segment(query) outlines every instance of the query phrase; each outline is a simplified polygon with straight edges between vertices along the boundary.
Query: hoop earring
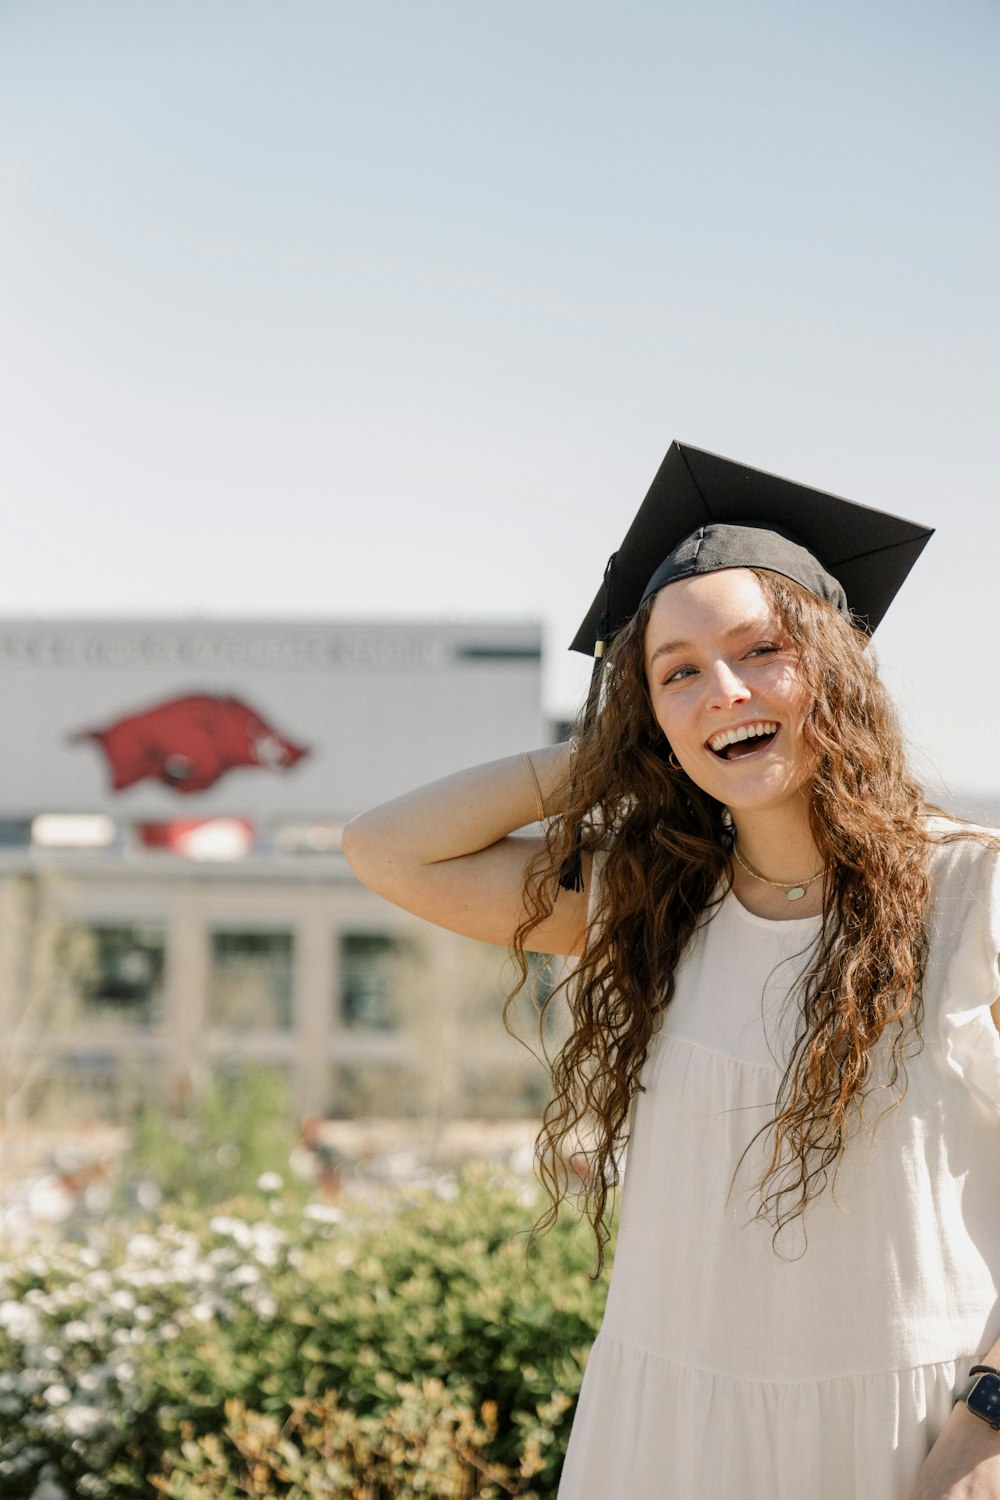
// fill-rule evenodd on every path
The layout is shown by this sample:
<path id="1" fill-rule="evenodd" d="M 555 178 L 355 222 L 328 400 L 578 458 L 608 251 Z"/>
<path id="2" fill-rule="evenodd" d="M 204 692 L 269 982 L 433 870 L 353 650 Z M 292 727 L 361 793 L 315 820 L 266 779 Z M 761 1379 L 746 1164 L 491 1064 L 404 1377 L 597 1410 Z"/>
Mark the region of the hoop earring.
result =
<path id="1" fill-rule="evenodd" d="M 670 767 L 676 771 L 682 771 L 682 768 L 677 760 L 672 748 L 668 754 L 667 760 Z"/>

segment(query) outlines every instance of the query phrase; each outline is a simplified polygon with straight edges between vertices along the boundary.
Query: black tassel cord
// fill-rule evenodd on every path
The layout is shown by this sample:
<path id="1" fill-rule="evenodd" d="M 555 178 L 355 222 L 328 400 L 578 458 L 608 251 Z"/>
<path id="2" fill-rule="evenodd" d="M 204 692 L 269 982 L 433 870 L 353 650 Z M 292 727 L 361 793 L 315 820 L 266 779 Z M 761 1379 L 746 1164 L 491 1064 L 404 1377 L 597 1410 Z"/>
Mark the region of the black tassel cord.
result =
<path id="1" fill-rule="evenodd" d="M 594 654 L 594 664 L 586 702 L 582 729 L 585 737 L 595 718 L 600 699 L 604 657 L 609 635 L 610 587 L 613 565 L 617 554 L 613 552 L 604 571 L 602 613 L 598 623 Z M 582 892 L 584 888 L 581 844 L 583 840 L 579 824 L 574 835 L 573 846 L 562 867 L 559 879 L 559 887 L 570 891 Z"/>

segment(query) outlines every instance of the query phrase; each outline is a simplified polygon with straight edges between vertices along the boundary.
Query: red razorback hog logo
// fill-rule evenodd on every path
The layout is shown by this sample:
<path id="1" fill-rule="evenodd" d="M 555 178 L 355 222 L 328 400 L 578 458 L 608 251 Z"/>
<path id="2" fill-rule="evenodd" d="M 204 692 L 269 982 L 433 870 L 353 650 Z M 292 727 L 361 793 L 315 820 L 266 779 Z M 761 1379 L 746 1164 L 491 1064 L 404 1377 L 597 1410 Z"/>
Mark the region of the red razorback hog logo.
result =
<path id="1" fill-rule="evenodd" d="M 286 738 L 245 702 L 230 696 L 188 695 L 122 718 L 105 728 L 83 730 L 71 736 L 72 742 L 93 741 L 100 745 L 107 758 L 114 790 L 120 791 L 146 778 L 159 781 L 183 794 L 199 793 L 214 785 L 227 771 L 239 767 L 260 767 L 273 770 L 289 769 L 310 752 Z"/>

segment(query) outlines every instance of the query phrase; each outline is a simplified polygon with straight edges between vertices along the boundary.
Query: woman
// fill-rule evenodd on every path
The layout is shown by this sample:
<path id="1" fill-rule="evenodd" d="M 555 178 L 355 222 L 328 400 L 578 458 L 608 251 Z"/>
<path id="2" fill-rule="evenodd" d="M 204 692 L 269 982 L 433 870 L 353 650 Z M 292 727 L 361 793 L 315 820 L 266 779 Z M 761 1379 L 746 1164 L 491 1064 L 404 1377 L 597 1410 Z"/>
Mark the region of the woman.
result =
<path id="1" fill-rule="evenodd" d="M 608 1205 L 623 1144 L 630 1156 L 605 1321 L 590 1357 L 560 1489 L 561 1500 L 946 1500 L 999 1500 L 1000 1478 L 1000 841 L 927 813 L 851 607 L 874 624 L 886 601 L 869 598 L 872 569 L 830 563 L 833 533 L 870 528 L 872 513 L 810 492 L 799 533 L 822 511 L 827 535 L 806 550 L 786 534 L 787 504 L 767 475 L 711 469 L 725 462 L 674 446 L 666 502 L 656 483 L 605 582 L 613 639 L 574 752 L 560 745 L 470 770 L 365 814 L 345 831 L 345 850 L 361 879 L 411 911 L 476 938 L 578 958 L 570 986 L 571 1033 L 553 1067 L 553 1093 L 541 1134 L 542 1175 L 555 1206 L 566 1192 L 565 1154 L 584 1138 L 593 1179 L 588 1207 L 603 1249 Z M 690 479 L 719 517 L 687 535 Z M 538 819 L 546 836 L 517 832 Z M 648 527 L 650 502 L 666 528 Z"/>

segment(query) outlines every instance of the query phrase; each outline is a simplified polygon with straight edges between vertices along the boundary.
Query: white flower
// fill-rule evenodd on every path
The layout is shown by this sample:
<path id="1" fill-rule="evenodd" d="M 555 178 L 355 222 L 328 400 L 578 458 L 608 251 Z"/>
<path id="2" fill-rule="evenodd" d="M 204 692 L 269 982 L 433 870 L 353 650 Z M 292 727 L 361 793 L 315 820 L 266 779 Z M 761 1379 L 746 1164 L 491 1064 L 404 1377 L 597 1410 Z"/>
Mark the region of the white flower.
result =
<path id="1" fill-rule="evenodd" d="M 227 1279 L 227 1284 L 237 1286 L 250 1286 L 260 1281 L 260 1271 L 255 1265 L 245 1264 L 237 1267 L 233 1270 Z"/>
<path id="2" fill-rule="evenodd" d="M 76 1500 L 100 1500 L 104 1500 L 110 1493 L 107 1483 L 103 1476 L 95 1474 L 83 1474 L 76 1480 Z"/>
<path id="3" fill-rule="evenodd" d="M 43 1398 L 49 1406 L 62 1406 L 69 1402 L 73 1396 L 67 1385 L 56 1383 L 47 1387 L 43 1393 Z"/>
<path id="4" fill-rule="evenodd" d="M 52 1478 L 43 1478 L 33 1491 L 30 1500 L 69 1500 L 68 1492 Z"/>
<path id="5" fill-rule="evenodd" d="M 261 1192 L 270 1193 L 278 1192 L 283 1188 L 284 1184 L 283 1178 L 278 1173 L 269 1171 L 261 1174 L 257 1180 L 257 1187 Z"/>
<path id="6" fill-rule="evenodd" d="M 303 1217 L 314 1222 L 330 1224 L 342 1222 L 343 1216 L 342 1211 L 335 1206 L 319 1202 L 308 1203 L 303 1211 Z"/>
<path id="7" fill-rule="evenodd" d="M 139 1206 L 147 1212 L 155 1212 L 162 1201 L 162 1192 L 155 1183 L 146 1181 L 139 1184 L 136 1195 Z"/>
<path id="8" fill-rule="evenodd" d="M 239 1244 L 249 1228 L 244 1222 L 230 1216 L 216 1215 L 209 1222 L 209 1227 L 212 1232 L 220 1236 L 226 1236 L 236 1239 Z M 243 1241 L 245 1249 L 247 1242 Z"/>
<path id="9" fill-rule="evenodd" d="M 80 1404 L 75 1404 L 67 1409 L 63 1415 L 63 1424 L 66 1431 L 75 1438 L 86 1438 L 92 1435 L 102 1422 L 101 1412 L 93 1407 Z"/>
<path id="10" fill-rule="evenodd" d="M 39 1321 L 35 1310 L 23 1302 L 8 1300 L 0 1304 L 0 1324 L 11 1338 L 22 1343 L 36 1340 L 40 1333 Z"/>
<path id="11" fill-rule="evenodd" d="M 148 1233 L 140 1232 L 131 1236 L 127 1245 L 127 1254 L 129 1258 L 134 1260 L 153 1259 L 158 1255 L 161 1248 L 156 1238 Z"/>
<path id="12" fill-rule="evenodd" d="M 276 1227 L 267 1223 L 260 1223 L 255 1226 L 253 1249 L 257 1259 L 261 1264 L 267 1267 L 274 1267 L 277 1263 L 286 1238 Z"/>

